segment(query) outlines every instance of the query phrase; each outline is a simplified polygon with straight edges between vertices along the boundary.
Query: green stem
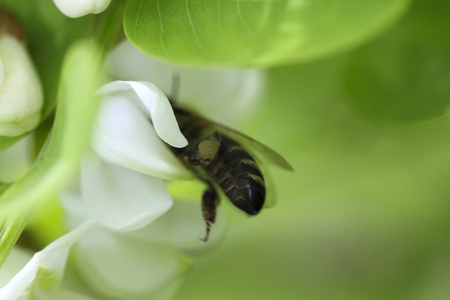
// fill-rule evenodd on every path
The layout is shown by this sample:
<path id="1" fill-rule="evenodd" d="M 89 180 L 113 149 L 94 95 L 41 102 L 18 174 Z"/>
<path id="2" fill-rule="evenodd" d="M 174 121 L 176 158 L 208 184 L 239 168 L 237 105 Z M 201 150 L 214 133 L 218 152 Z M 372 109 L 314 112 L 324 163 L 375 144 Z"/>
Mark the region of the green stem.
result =
<path id="1" fill-rule="evenodd" d="M 111 2 L 110 6 L 108 8 L 105 12 L 101 14 L 95 29 L 93 33 L 93 39 L 95 43 L 96 48 L 100 50 L 103 59 L 106 54 L 117 42 L 122 33 L 123 19 L 124 10 L 126 5 L 126 0 L 116 0 Z"/>
<path id="2" fill-rule="evenodd" d="M 20 203 L 9 218 L 5 222 L 0 232 L 0 266 L 4 263 L 26 226 L 35 205 L 40 205 L 38 201 L 50 196 L 56 186 L 61 186 L 66 180 L 54 175 L 64 171 L 72 171 L 71 167 L 66 166 L 69 161 L 71 166 L 78 165 L 84 148 L 77 144 L 72 147 L 66 147 L 74 138 L 75 133 L 69 130 L 76 123 L 73 119 L 70 127 L 65 123 L 67 118 L 73 118 L 73 111 L 84 109 L 80 103 L 79 97 L 92 98 L 98 83 L 98 73 L 92 74 L 93 72 L 85 73 L 90 70 L 97 71 L 101 68 L 81 65 L 81 71 L 77 69 L 78 64 L 72 63 L 72 69 L 65 72 L 80 72 L 81 76 L 71 75 L 76 79 L 81 78 L 85 79 L 91 77 L 96 83 L 88 86 L 82 91 L 67 87 L 65 81 L 60 87 L 59 98 L 69 98 L 77 106 L 65 109 L 71 113 L 63 112 L 61 116 L 64 119 L 60 127 L 66 127 L 64 132 L 59 132 L 60 136 L 56 137 L 56 130 L 54 139 L 59 141 L 60 145 L 56 142 L 59 146 L 51 153 L 47 153 L 46 157 L 40 159 L 30 172 L 18 184 L 14 184 L 1 195 L 3 207 L 8 206 L 13 208 L 15 203 Z M 91 54 L 94 60 L 91 65 L 101 65 L 107 53 L 115 44 L 122 29 L 123 13 L 126 4 L 125 0 L 114 0 L 105 12 L 100 15 L 92 35 L 93 41 L 92 46 L 94 50 L 79 57 L 74 57 L 82 62 L 85 56 Z M 37 191 L 28 197 L 25 194 L 33 189 Z M 73 93 L 68 95 L 61 93 L 61 89 Z M 87 123 L 88 129 L 84 128 L 82 132 L 90 130 L 90 122 Z M 62 111 L 67 103 L 59 103 Z M 83 103 L 87 106 L 92 106 L 92 103 Z M 19 206 L 25 201 L 27 205 Z"/>
<path id="3" fill-rule="evenodd" d="M 8 219 L 4 225 L 0 233 L 0 266 L 2 266 L 9 254 L 13 248 L 25 227 L 28 221 L 29 215 L 25 216 L 18 214 Z"/>

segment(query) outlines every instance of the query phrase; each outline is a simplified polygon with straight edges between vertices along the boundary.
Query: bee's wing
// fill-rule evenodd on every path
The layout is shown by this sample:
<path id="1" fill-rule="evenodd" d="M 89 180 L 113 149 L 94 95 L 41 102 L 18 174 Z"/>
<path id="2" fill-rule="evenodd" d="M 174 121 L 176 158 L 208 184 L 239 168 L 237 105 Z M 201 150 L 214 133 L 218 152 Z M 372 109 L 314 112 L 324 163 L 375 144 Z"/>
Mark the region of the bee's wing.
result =
<path id="1" fill-rule="evenodd" d="M 275 151 L 267 146 L 248 136 L 225 125 L 221 124 L 205 119 L 204 119 L 211 127 L 223 134 L 235 140 L 244 146 L 252 155 L 257 162 L 263 174 L 266 190 L 266 197 L 264 205 L 264 208 L 269 208 L 275 206 L 277 199 L 275 185 L 267 169 L 268 169 L 266 163 L 274 164 L 288 171 L 294 171 L 293 167 L 279 154 Z"/>
<path id="2" fill-rule="evenodd" d="M 227 136 L 234 139 L 240 143 L 245 147 L 247 146 L 251 150 L 262 160 L 276 165 L 286 170 L 290 171 L 294 171 L 293 167 L 279 154 L 275 151 L 267 146 L 244 134 L 233 129 L 227 126 L 220 124 L 207 120 L 214 128 Z"/>
<path id="3" fill-rule="evenodd" d="M 264 181 L 265 185 L 266 193 L 265 201 L 263 207 L 266 208 L 270 208 L 276 205 L 277 201 L 277 195 L 274 182 L 268 171 L 266 166 L 262 164 L 261 166 L 260 164 L 261 171 L 264 177 Z"/>

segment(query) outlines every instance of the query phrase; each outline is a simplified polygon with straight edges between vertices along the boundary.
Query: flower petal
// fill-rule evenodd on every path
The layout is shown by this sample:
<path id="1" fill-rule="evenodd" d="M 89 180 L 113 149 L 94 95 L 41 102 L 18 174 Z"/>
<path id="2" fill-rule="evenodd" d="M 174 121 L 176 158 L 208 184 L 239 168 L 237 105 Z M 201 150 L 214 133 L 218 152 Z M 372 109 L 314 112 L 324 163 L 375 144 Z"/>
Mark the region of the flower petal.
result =
<path id="1" fill-rule="evenodd" d="M 3 81 L 0 87 L 0 135 L 9 136 L 17 136 L 32 129 L 39 123 L 40 117 L 40 113 L 43 103 L 43 96 L 40 82 L 31 60 L 23 44 L 13 37 L 6 35 L 0 35 L 0 57 L 2 58 L 3 72 Z"/>
<path id="2" fill-rule="evenodd" d="M 55 5 L 57 6 L 59 10 L 67 16 L 73 18 L 77 18 L 89 14 L 96 14 L 100 13 L 105 10 L 108 6 L 112 0 L 54 0 Z"/>
<path id="3" fill-rule="evenodd" d="M 109 229 L 116 231 L 126 231 L 135 230 L 148 224 L 162 215 L 169 210 L 173 203 L 173 201 L 166 188 L 164 181 L 158 178 L 135 172 L 126 168 L 101 162 L 99 159 L 92 158 L 87 160 L 83 163 L 81 175 L 81 190 L 82 198 L 90 215 L 98 222 Z"/>
<path id="4" fill-rule="evenodd" d="M 82 223 L 92 219 L 89 215 L 81 197 L 81 193 L 79 184 L 75 187 L 70 189 L 66 189 L 60 194 L 62 208 L 64 209 L 65 215 L 65 222 L 68 229 L 72 230 L 78 227 Z"/>
<path id="5" fill-rule="evenodd" d="M 119 236 L 110 232 L 96 228 L 87 235 L 78 245 L 74 252 L 78 267 L 83 277 L 97 289 L 116 298 L 130 299 L 141 298 L 146 294 L 152 293 L 175 280 L 188 269 L 190 263 L 187 257 L 181 254 L 174 248 L 168 245 L 136 242 Z"/>
<path id="6" fill-rule="evenodd" d="M 134 81 L 118 81 L 109 83 L 102 87 L 99 91 L 100 94 L 108 94 L 131 89 L 136 93 L 137 97 L 138 103 L 142 103 L 146 113 L 151 117 L 154 128 L 159 137 L 164 141 L 174 147 L 181 148 L 187 146 L 188 142 L 187 141 L 180 131 L 169 101 L 164 93 L 160 89 L 150 82 Z"/>
<path id="7" fill-rule="evenodd" d="M 30 252 L 28 249 L 24 249 L 20 247 L 14 247 L 11 252 L 2 266 L 0 273 L 0 286 L 4 286 L 30 261 L 34 253 Z"/>
<path id="8" fill-rule="evenodd" d="M 127 233 L 127 237 L 142 241 L 151 241 L 161 243 L 168 243 L 181 248 L 186 251 L 197 252 L 207 250 L 216 245 L 223 239 L 225 228 L 225 219 L 221 210 L 218 210 L 215 222 L 212 227 L 208 243 L 203 243 L 199 240 L 204 237 L 206 228 L 201 212 L 200 198 L 198 203 L 188 202 L 176 201 L 171 209 L 163 216 L 149 225 L 139 230 Z"/>
<path id="9" fill-rule="evenodd" d="M 64 271 L 69 249 L 74 243 L 79 241 L 92 227 L 95 222 L 85 222 L 76 229 L 54 241 L 41 251 L 36 253 L 30 261 L 26 264 L 24 268 L 15 275 L 9 282 L 9 283 L 0 289 L 0 300 L 8 300 L 17 298 L 29 287 L 32 282 L 36 280 L 39 285 L 48 288 L 54 287 L 58 283 L 62 276 Z"/>
<path id="10" fill-rule="evenodd" d="M 263 92 L 265 77 L 264 72 L 258 69 L 240 69 L 236 68 L 230 69 L 199 69 L 176 66 L 152 59 L 138 50 L 128 41 L 124 41 L 115 48 L 107 57 L 106 64 L 107 71 L 116 79 L 127 80 L 148 80 L 160 88 L 166 95 L 170 95 L 178 103 L 195 107 L 198 112 L 214 120 L 221 122 L 232 120 L 239 121 L 254 109 Z M 179 77 L 179 87 L 174 87 L 174 80 L 175 76 Z M 176 95 L 172 95 L 175 88 L 180 92 Z"/>
<path id="11" fill-rule="evenodd" d="M 147 174 L 161 177 L 167 179 L 188 179 L 192 178 L 192 174 L 188 171 L 161 140 L 156 134 L 154 129 L 150 122 L 138 107 L 131 102 L 129 98 L 124 95 L 120 94 L 109 97 L 103 101 L 100 110 L 96 128 L 95 127 L 92 145 L 101 157 L 110 162 Z"/>

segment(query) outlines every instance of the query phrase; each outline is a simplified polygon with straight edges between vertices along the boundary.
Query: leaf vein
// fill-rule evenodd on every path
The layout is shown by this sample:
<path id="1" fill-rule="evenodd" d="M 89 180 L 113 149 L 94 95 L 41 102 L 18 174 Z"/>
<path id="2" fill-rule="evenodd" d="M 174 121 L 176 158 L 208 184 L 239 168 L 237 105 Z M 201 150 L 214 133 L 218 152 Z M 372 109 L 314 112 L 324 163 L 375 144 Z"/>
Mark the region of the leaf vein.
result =
<path id="1" fill-rule="evenodd" d="M 164 42 L 163 36 L 164 32 L 164 26 L 162 20 L 162 14 L 160 8 L 160 0 L 157 0 L 157 9 L 159 18 L 160 28 L 160 33 L 159 38 L 161 47 L 167 54 L 168 52 L 168 50 Z"/>
<path id="2" fill-rule="evenodd" d="M 219 28 L 222 31 L 220 32 L 224 32 L 224 30 L 222 20 L 221 4 L 222 4 L 221 0 L 218 0 L 217 5 L 217 13 L 218 17 L 217 17 Z"/>
<path id="3" fill-rule="evenodd" d="M 195 29 L 190 12 L 189 3 L 188 5 L 188 0 L 185 0 L 187 15 L 190 26 L 194 37 L 194 39 L 198 48 L 203 51 L 204 49 L 204 47 L 200 41 L 200 40 L 198 37 L 197 31 Z"/>
<path id="4" fill-rule="evenodd" d="M 240 2 L 241 1 L 236 1 L 237 9 L 237 13 L 240 21 L 245 31 L 249 37 L 250 41 L 254 44 L 257 44 L 257 37 L 256 33 L 251 27 L 245 19 L 242 13 Z"/>
<path id="5" fill-rule="evenodd" d="M 263 28 L 265 24 L 267 24 L 269 20 L 270 12 L 270 8 L 273 4 L 273 2 L 269 1 L 265 1 L 265 5 L 262 9 L 262 15 L 258 26 L 260 27 L 258 28 Z"/>

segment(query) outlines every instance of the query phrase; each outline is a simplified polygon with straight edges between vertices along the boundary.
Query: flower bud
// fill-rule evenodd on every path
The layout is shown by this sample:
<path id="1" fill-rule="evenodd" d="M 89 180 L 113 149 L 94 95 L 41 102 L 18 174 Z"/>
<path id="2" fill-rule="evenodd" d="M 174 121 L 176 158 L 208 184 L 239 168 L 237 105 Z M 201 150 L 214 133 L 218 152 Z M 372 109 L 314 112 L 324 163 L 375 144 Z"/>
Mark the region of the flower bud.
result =
<path id="1" fill-rule="evenodd" d="M 76 18 L 81 17 L 88 14 L 97 14 L 103 12 L 110 4 L 111 0 L 54 0 L 55 5 L 57 6 L 59 10 L 67 16 L 72 18 Z"/>
<path id="2" fill-rule="evenodd" d="M 0 30 L 0 136 L 17 136 L 33 129 L 40 121 L 40 113 L 43 103 L 43 97 L 41 85 L 35 69 L 23 43 L 18 40 L 16 36 L 10 35 L 11 31 L 4 30 Z"/>

